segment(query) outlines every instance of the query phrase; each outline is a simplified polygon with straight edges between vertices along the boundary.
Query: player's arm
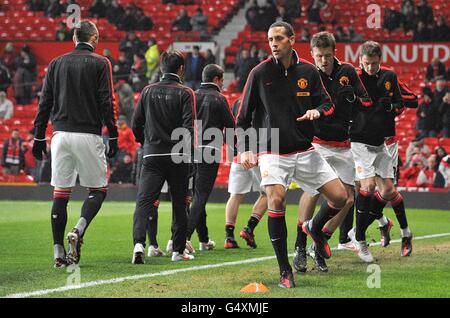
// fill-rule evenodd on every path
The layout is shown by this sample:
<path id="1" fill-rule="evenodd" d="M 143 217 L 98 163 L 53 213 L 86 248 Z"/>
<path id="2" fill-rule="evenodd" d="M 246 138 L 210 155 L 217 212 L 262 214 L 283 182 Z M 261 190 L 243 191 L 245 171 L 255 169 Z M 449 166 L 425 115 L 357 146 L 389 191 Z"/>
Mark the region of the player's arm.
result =
<path id="1" fill-rule="evenodd" d="M 333 114 L 335 107 L 331 99 L 324 86 L 319 73 L 315 68 L 312 72 L 312 78 L 311 97 L 312 105 L 317 107 L 313 109 L 307 110 L 305 114 L 297 119 L 297 121 L 312 120 L 318 119 L 322 116 L 330 116 Z"/>
<path id="2" fill-rule="evenodd" d="M 418 97 L 414 92 L 410 90 L 408 86 L 400 80 L 398 78 L 398 83 L 401 95 L 402 95 L 403 102 L 405 107 L 408 108 L 417 108 L 418 106 Z"/>
<path id="3" fill-rule="evenodd" d="M 245 86 L 236 118 L 236 125 L 237 149 L 240 154 L 241 152 L 241 164 L 246 169 L 250 169 L 256 165 L 256 158 L 254 153 L 250 150 L 251 148 L 250 141 L 246 137 L 245 130 L 251 127 L 253 114 L 259 101 L 259 97 L 257 80 L 254 71 L 251 71 L 249 75 Z"/>
<path id="4" fill-rule="evenodd" d="M 393 89 L 392 90 L 393 95 L 392 96 L 392 112 L 393 112 L 397 115 L 399 115 L 403 112 L 405 107 L 403 98 L 401 92 L 398 79 L 397 78 L 396 74 L 393 74 L 392 85 Z"/>
<path id="5" fill-rule="evenodd" d="M 192 89 L 187 89 L 183 95 L 182 102 L 183 102 L 182 109 L 182 127 L 188 130 L 191 137 L 191 145 L 190 143 L 191 150 L 191 154 L 194 154 L 193 150 L 198 146 L 198 132 L 197 121 L 196 102 L 196 98 L 195 94 Z"/>
<path id="6" fill-rule="evenodd" d="M 108 59 L 105 58 L 103 61 L 102 66 L 99 73 L 99 77 L 98 81 L 99 85 L 98 96 L 98 100 L 101 114 L 103 118 L 104 125 L 107 127 L 110 139 L 117 139 L 118 135 L 117 120 L 117 111 L 118 107 L 116 99 L 115 99 L 113 82 L 112 75 L 112 69 L 111 64 Z"/>
<path id="7" fill-rule="evenodd" d="M 136 107 L 133 114 L 132 123 L 132 130 L 135 137 L 136 141 L 143 145 L 145 140 L 144 129 L 146 116 L 145 118 L 145 107 L 144 107 L 148 92 L 148 88 L 143 90 L 140 96 Z"/>
<path id="8" fill-rule="evenodd" d="M 349 74 L 350 84 L 353 87 L 355 96 L 356 96 L 355 105 L 356 105 L 362 108 L 368 108 L 373 106 L 373 103 L 368 93 L 359 76 L 356 71 L 352 66 L 349 70 Z"/>
<path id="9" fill-rule="evenodd" d="M 45 78 L 39 103 L 38 111 L 34 121 L 35 133 L 35 140 L 41 141 L 45 141 L 45 136 L 46 130 L 51 113 L 54 106 L 53 80 L 54 74 L 54 62 L 51 62 L 48 68 L 47 74 Z"/>
<path id="10" fill-rule="evenodd" d="M 223 126 L 226 128 L 235 128 L 235 119 L 228 104 L 227 100 L 223 97 L 222 99 L 221 97 L 221 108 L 222 112 Z"/>

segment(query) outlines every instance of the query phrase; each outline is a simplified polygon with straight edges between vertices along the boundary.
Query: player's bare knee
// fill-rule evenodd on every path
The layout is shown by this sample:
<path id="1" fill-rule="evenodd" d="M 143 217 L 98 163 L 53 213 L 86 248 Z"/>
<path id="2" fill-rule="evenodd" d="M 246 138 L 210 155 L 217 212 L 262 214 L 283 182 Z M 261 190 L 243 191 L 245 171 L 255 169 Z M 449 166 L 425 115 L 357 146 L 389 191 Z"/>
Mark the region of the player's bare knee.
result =
<path id="1" fill-rule="evenodd" d="M 279 195 L 273 195 L 268 199 L 269 203 L 269 207 L 273 209 L 282 210 L 285 208 L 285 199 L 283 196 Z"/>

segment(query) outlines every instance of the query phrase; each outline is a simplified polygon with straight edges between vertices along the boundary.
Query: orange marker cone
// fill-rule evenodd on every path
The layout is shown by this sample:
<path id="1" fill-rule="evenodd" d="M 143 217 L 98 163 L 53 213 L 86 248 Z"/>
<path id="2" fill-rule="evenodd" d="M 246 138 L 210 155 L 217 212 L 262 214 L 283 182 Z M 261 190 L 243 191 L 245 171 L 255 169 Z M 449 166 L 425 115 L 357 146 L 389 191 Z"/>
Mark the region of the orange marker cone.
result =
<path id="1" fill-rule="evenodd" d="M 264 284 L 255 282 L 247 285 L 240 290 L 241 292 L 254 293 L 265 293 L 269 291 L 269 290 Z"/>

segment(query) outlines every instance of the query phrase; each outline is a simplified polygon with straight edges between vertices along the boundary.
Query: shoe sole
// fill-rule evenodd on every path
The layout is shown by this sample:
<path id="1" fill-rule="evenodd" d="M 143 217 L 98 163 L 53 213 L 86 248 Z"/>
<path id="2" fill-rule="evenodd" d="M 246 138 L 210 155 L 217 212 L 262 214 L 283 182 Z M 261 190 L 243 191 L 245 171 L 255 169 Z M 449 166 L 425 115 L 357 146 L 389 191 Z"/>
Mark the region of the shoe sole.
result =
<path id="1" fill-rule="evenodd" d="M 256 248 L 257 246 L 255 242 L 254 238 L 253 238 L 245 231 L 241 231 L 240 233 L 240 237 L 245 240 L 248 246 L 252 248 Z"/>
<path id="2" fill-rule="evenodd" d="M 73 233 L 69 233 L 67 237 L 68 243 L 67 263 L 70 265 L 71 264 L 78 264 L 79 262 L 79 254 L 77 251 L 78 236 L 77 235 Z"/>
<path id="3" fill-rule="evenodd" d="M 329 259 L 331 256 L 331 250 L 327 242 L 323 243 L 323 242 L 318 244 L 318 241 L 316 237 L 315 239 L 311 232 L 308 228 L 308 226 L 306 226 L 310 223 L 304 223 L 302 227 L 303 232 L 309 236 L 310 236 L 314 242 L 317 249 L 317 246 L 323 246 L 323 249 L 319 248 L 318 252 L 317 250 L 316 252 L 320 253 L 321 256 L 325 259 Z M 321 253 L 322 251 L 325 253 Z"/>

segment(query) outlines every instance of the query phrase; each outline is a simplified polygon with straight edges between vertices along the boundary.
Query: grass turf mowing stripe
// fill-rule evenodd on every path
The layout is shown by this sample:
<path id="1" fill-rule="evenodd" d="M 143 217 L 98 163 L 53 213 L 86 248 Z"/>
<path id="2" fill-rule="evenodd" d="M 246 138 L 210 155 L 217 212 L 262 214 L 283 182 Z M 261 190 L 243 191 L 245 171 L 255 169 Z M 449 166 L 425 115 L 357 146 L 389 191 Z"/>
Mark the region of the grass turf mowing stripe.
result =
<path id="1" fill-rule="evenodd" d="M 190 271 L 195 271 L 214 268 L 237 265 L 259 262 L 274 259 L 276 256 L 265 256 L 267 257 L 262 257 L 243 260 L 206 265 L 189 267 L 180 269 L 161 271 L 162 272 L 144 274 L 129 276 L 106 280 L 100 280 L 83 283 L 76 285 L 63 286 L 58 288 L 39 290 L 30 292 L 18 293 L 5 296 L 4 298 L 26 298 L 36 296 L 41 296 L 53 293 L 79 289 L 96 286 L 119 283 L 126 281 L 152 277 L 173 275 L 178 273 Z M 440 234 L 433 234 L 416 237 L 412 240 L 421 240 L 441 237 L 450 236 L 450 233 L 442 233 Z M 401 238 L 396 240 L 392 240 L 391 243 L 401 243 Z M 380 246 L 380 241 L 375 243 L 371 243 L 370 246 Z M 337 248 L 332 248 L 333 252 L 337 250 Z M 288 255 L 292 257 L 293 253 Z"/>

